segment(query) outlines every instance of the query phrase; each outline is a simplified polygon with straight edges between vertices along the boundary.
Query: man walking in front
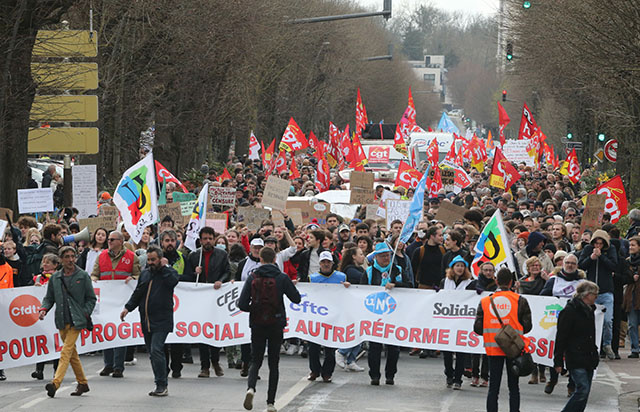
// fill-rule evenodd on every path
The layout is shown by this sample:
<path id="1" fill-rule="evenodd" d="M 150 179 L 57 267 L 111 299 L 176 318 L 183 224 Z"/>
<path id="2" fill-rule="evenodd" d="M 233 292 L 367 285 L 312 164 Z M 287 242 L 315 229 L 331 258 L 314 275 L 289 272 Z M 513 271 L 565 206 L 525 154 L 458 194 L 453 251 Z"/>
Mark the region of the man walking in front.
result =
<path id="1" fill-rule="evenodd" d="M 283 339 L 283 330 L 286 325 L 286 312 L 283 299 L 284 294 L 294 303 L 300 303 L 301 297 L 296 287 L 287 275 L 281 272 L 275 263 L 276 253 L 272 248 L 264 247 L 260 252 L 261 266 L 248 276 L 238 301 L 238 309 L 250 313 L 251 341 L 251 362 L 248 380 L 248 389 L 245 396 L 244 408 L 250 411 L 253 407 L 253 401 L 259 370 L 263 361 L 265 348 L 268 344 L 269 377 L 267 399 L 267 412 L 278 412 L 274 406 L 279 376 L 279 352 Z"/>
<path id="2" fill-rule="evenodd" d="M 505 354 L 495 341 L 495 337 L 502 327 L 498 315 L 505 325 L 510 325 L 522 335 L 527 333 L 532 329 L 531 312 L 527 300 L 516 293 L 510 291 L 513 279 L 513 273 L 507 268 L 501 268 L 497 275 L 497 282 L 499 290 L 491 295 L 483 298 L 478 306 L 474 326 L 475 333 L 483 336 L 485 350 L 489 360 L 489 387 L 486 404 L 487 412 L 497 412 L 499 391 L 501 383 L 503 367 L 506 361 L 509 393 L 509 412 L 519 412 L 520 405 L 519 376 L 512 371 L 512 359 L 506 357 Z M 493 309 L 491 299 L 496 308 L 498 313 Z"/>
<path id="3" fill-rule="evenodd" d="M 178 272 L 170 266 L 162 264 L 163 250 L 156 246 L 151 246 L 147 251 L 147 268 L 142 273 L 136 288 L 119 316 L 123 322 L 127 314 L 137 308 L 139 309 L 141 325 L 146 346 L 149 353 L 156 387 L 153 391 L 149 392 L 150 396 L 168 396 L 167 368 L 164 347 L 167 335 L 173 331 L 173 297 L 174 289 L 178 282 Z"/>
<path id="4" fill-rule="evenodd" d="M 60 359 L 52 382 L 48 383 L 45 387 L 49 397 L 54 397 L 64 378 L 67 369 L 70 363 L 78 384 L 71 396 L 79 396 L 89 391 L 88 382 L 76 349 L 76 341 L 82 329 L 86 328 L 96 303 L 96 298 L 89 274 L 75 265 L 76 257 L 75 249 L 69 246 L 65 246 L 60 249 L 60 255 L 62 262 L 62 269 L 52 274 L 49 280 L 46 294 L 43 300 L 39 315 L 40 320 L 44 319 L 55 303 L 55 324 L 63 341 L 63 345 L 60 355 Z"/>

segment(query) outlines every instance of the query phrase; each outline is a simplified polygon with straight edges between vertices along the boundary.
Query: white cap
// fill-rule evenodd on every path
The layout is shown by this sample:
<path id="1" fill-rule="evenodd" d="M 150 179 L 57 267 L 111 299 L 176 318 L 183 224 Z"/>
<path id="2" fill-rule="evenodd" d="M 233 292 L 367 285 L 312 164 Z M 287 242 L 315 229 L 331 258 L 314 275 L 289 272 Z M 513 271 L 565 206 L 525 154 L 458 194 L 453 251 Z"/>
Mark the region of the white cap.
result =
<path id="1" fill-rule="evenodd" d="M 250 243 L 251 246 L 264 246 L 264 242 L 262 238 L 254 238 Z"/>
<path id="2" fill-rule="evenodd" d="M 333 257 L 330 251 L 324 251 L 320 253 L 319 257 L 319 261 L 325 260 L 329 260 L 333 261 Z"/>

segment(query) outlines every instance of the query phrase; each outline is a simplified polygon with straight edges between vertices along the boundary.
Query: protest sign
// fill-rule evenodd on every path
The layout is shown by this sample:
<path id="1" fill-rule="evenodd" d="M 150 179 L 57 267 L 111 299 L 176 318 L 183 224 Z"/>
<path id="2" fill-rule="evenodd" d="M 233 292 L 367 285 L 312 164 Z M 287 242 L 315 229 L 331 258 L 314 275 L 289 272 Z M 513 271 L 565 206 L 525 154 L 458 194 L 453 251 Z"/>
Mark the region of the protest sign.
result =
<path id="1" fill-rule="evenodd" d="M 4 239 L 4 234 L 6 229 L 8 225 L 8 221 L 1 219 L 0 220 L 0 239 Z"/>
<path id="2" fill-rule="evenodd" d="M 287 209 L 287 213 L 289 218 L 291 219 L 294 226 L 301 225 L 303 221 L 301 209 L 293 208 L 295 209 Z M 285 226 L 284 219 L 280 213 L 274 212 L 271 217 L 273 222 L 275 226 Z"/>
<path id="3" fill-rule="evenodd" d="M 119 213 L 117 207 L 113 206 L 108 206 L 104 205 L 100 207 L 98 215 L 101 216 L 111 217 L 115 219 L 114 220 L 118 217 Z"/>
<path id="4" fill-rule="evenodd" d="M 292 220 L 294 215 L 289 211 L 296 209 L 300 210 L 300 214 L 301 224 L 309 224 L 313 218 L 318 220 L 318 224 L 326 224 L 326 216 L 330 211 L 330 204 L 328 203 L 305 200 L 288 200 L 286 203 L 286 209 L 292 218 Z M 277 215 L 277 213 L 272 213 L 273 217 Z"/>
<path id="5" fill-rule="evenodd" d="M 190 201 L 194 201 L 198 198 L 195 194 L 191 193 L 185 193 L 174 191 L 173 194 L 173 201 L 176 202 L 181 203 L 185 203 Z"/>
<path id="6" fill-rule="evenodd" d="M 96 165 L 72 165 L 72 204 L 78 211 L 78 218 L 86 218 L 92 215 L 97 215 L 97 176 Z"/>
<path id="7" fill-rule="evenodd" d="M 92 235 L 95 231 L 95 230 L 101 227 L 109 231 L 116 229 L 116 225 L 115 221 L 111 217 L 100 216 L 92 218 L 80 219 L 79 218 L 78 223 L 82 230 L 86 226 Z"/>
<path id="8" fill-rule="evenodd" d="M 520 164 L 524 162 L 528 166 L 535 167 L 535 160 L 529 155 L 527 151 L 528 139 L 524 139 L 520 140 L 507 140 L 503 146 L 502 151 L 507 160 L 512 163 Z"/>
<path id="9" fill-rule="evenodd" d="M 0 207 L 0 218 L 5 220 L 7 219 L 7 215 L 8 213 L 8 217 L 12 222 L 13 220 L 13 209 L 3 208 Z"/>
<path id="10" fill-rule="evenodd" d="M 386 214 L 385 209 L 386 205 L 385 201 L 390 199 L 392 200 L 399 199 L 401 198 L 400 194 L 395 193 L 385 189 L 380 199 L 380 201 L 376 214 L 379 217 L 385 218 Z"/>
<path id="11" fill-rule="evenodd" d="M 222 234 L 226 232 L 227 226 L 227 222 L 226 218 L 222 219 L 206 219 L 205 224 L 208 227 L 210 227 L 214 229 L 216 233 Z"/>
<path id="12" fill-rule="evenodd" d="M 442 201 L 435 215 L 435 219 L 444 222 L 448 226 L 452 226 L 455 222 L 463 219 L 464 214 L 469 210 L 461 206 L 456 205 L 449 201 Z"/>
<path id="13" fill-rule="evenodd" d="M 581 221 L 580 232 L 583 233 L 587 229 L 591 230 L 592 232 L 600 227 L 602 223 L 602 219 L 607 198 L 607 194 L 588 194 L 585 207 Z"/>
<path id="14" fill-rule="evenodd" d="M 372 202 L 375 197 L 375 191 L 373 187 L 374 183 L 374 174 L 370 172 L 366 172 L 352 171 L 350 175 L 350 182 L 349 187 L 351 192 L 350 195 L 350 204 L 367 204 Z"/>
<path id="15" fill-rule="evenodd" d="M 197 202 L 197 200 L 188 200 L 190 201 L 180 202 L 179 203 L 181 207 L 181 212 L 182 216 L 186 216 L 190 217 Z"/>
<path id="16" fill-rule="evenodd" d="M 175 223 L 176 227 L 180 227 L 184 225 L 184 221 L 182 213 L 182 207 L 180 203 L 169 203 L 162 205 L 158 205 L 159 219 L 160 223 L 165 216 L 170 216 Z"/>
<path id="17" fill-rule="evenodd" d="M 281 210 L 286 209 L 287 199 L 290 190 L 291 184 L 289 180 L 281 179 L 275 176 L 268 176 L 267 183 L 263 195 L 262 203 L 264 207 L 269 207 L 275 210 Z"/>
<path id="18" fill-rule="evenodd" d="M 409 215 L 409 211 L 412 201 L 408 200 L 398 200 L 390 199 L 386 201 L 386 223 L 387 229 L 390 229 L 392 222 L 397 219 L 404 223 L 407 219 Z"/>
<path id="19" fill-rule="evenodd" d="M 365 219 L 376 219 L 380 217 L 377 215 L 377 211 L 379 207 L 379 205 L 375 204 L 367 204 L 366 206 Z"/>
<path id="20" fill-rule="evenodd" d="M 49 186 L 48 188 L 36 189 L 20 189 L 17 191 L 18 199 L 18 209 L 20 214 L 27 213 L 49 212 L 54 210 L 53 195 L 53 190 Z"/>
<path id="21" fill-rule="evenodd" d="M 271 214 L 269 210 L 267 209 L 250 206 L 251 207 L 239 207 L 236 222 L 238 224 L 245 224 L 247 228 L 251 231 L 255 232 L 259 230 L 263 221 L 270 219 Z"/>
<path id="22" fill-rule="evenodd" d="M 236 198 L 236 188 L 224 187 L 209 186 L 209 201 L 210 205 L 220 205 L 226 207 L 234 207 Z"/>

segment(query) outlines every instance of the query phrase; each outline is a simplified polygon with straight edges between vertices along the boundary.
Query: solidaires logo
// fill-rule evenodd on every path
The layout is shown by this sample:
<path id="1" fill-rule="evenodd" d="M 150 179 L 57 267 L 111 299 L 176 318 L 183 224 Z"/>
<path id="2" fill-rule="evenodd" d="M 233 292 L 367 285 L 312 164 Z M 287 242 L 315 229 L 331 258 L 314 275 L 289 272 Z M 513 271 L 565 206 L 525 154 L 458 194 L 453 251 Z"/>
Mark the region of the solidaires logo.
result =
<path id="1" fill-rule="evenodd" d="M 37 322 L 39 317 L 39 311 L 41 304 L 37 298 L 31 295 L 21 295 L 17 297 L 10 303 L 9 310 L 10 317 L 15 324 L 22 327 L 27 327 L 31 326 Z"/>
<path id="2" fill-rule="evenodd" d="M 386 292 L 379 292 L 368 295 L 365 299 L 364 302 L 366 308 L 371 312 L 379 315 L 386 314 L 390 314 L 394 312 L 397 307 L 397 303 L 395 299 L 390 295 Z"/>
<path id="3" fill-rule="evenodd" d="M 546 330 L 547 330 L 557 325 L 558 317 L 559 313 L 563 308 L 560 304 L 556 304 L 545 306 L 544 315 L 540 321 L 539 325 Z"/>

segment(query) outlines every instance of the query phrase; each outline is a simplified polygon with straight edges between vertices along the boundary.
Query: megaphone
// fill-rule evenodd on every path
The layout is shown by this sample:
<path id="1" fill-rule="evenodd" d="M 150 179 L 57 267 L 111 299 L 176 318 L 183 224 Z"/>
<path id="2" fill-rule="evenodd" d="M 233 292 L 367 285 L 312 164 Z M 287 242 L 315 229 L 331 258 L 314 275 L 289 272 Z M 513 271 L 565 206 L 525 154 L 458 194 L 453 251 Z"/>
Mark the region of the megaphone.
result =
<path id="1" fill-rule="evenodd" d="M 71 243 L 83 241 L 88 242 L 90 241 L 90 235 L 89 231 L 87 227 L 85 227 L 82 231 L 76 234 L 65 236 L 63 238 L 63 245 L 67 245 Z"/>

